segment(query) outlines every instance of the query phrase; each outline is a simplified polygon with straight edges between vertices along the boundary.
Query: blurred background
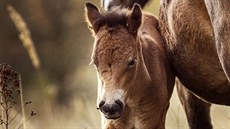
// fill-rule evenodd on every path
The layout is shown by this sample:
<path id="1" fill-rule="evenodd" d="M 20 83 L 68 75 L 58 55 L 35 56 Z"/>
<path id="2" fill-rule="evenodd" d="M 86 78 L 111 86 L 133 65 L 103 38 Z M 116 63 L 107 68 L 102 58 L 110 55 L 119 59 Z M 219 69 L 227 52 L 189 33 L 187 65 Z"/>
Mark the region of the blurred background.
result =
<path id="1" fill-rule="evenodd" d="M 32 104 L 25 109 L 27 114 L 33 109 L 37 114 L 26 123 L 28 129 L 100 129 L 100 115 L 96 108 L 97 82 L 96 73 L 93 66 L 89 65 L 93 43 L 93 39 L 85 21 L 84 12 L 84 6 L 86 2 L 90 2 L 100 7 L 100 0 L 12 0 L 0 0 L 0 63 L 5 63 L 11 65 L 21 76 L 22 80 L 24 100 L 31 100 Z M 19 37 L 19 32 L 11 18 L 7 9 L 8 4 L 15 8 L 24 20 L 27 26 L 30 31 L 30 35 L 34 43 L 34 47 L 37 52 L 38 59 L 40 60 L 40 67 L 34 66 L 27 49 L 23 45 Z M 184 112 L 175 93 L 174 93 L 168 113 L 166 127 L 169 129 L 187 129 L 187 125 Z M 230 111 L 229 107 L 219 106 L 213 106 L 212 111 L 213 121 L 215 129 L 230 129 Z M 153 0 L 144 10 L 154 13 L 157 17 L 159 6 L 159 0 Z"/>

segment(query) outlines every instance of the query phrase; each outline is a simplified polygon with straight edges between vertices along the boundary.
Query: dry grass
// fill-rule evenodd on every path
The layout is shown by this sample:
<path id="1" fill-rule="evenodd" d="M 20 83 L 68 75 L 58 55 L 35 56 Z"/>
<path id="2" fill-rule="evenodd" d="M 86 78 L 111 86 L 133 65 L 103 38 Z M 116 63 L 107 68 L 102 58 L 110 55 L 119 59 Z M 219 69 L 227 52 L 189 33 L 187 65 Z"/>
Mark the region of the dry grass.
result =
<path id="1" fill-rule="evenodd" d="M 25 118 L 25 106 L 31 103 L 32 102 L 28 102 L 24 103 L 23 98 L 22 88 L 20 75 L 15 71 L 14 71 L 10 65 L 2 64 L 0 64 L 0 95 L 1 101 L 0 105 L 2 112 L 1 116 L 0 117 L 0 123 L 2 127 L 2 129 L 9 129 L 15 126 L 16 128 L 17 129 L 21 129 L 19 128 L 23 126 L 23 129 L 26 129 L 25 122 L 26 122 Z M 18 98 L 22 99 L 21 100 L 21 107 L 22 111 L 20 111 L 19 111 L 15 113 L 11 113 L 14 112 L 17 108 Z M 18 123 L 17 120 L 18 117 L 21 112 L 22 112 L 22 115 L 21 122 Z M 29 117 L 26 119 L 28 120 L 33 116 L 36 114 L 32 113 L 34 114 L 31 113 Z"/>
<path id="2" fill-rule="evenodd" d="M 23 95 L 22 84 L 20 83 L 19 87 L 20 91 L 20 98 L 21 102 L 22 114 L 22 121 L 25 121 L 25 117 L 26 119 L 25 114 L 24 100 Z M 26 129 L 26 122 L 22 122 L 23 129 Z M 19 78 L 20 82 L 21 82 L 21 77 L 19 74 Z"/>
<path id="3" fill-rule="evenodd" d="M 13 6 L 9 5 L 8 4 L 7 9 L 9 13 L 10 17 L 14 23 L 16 27 L 20 34 L 19 35 L 20 40 L 21 40 L 23 45 L 26 49 L 29 55 L 33 65 L 35 69 L 39 69 L 40 67 L 40 61 L 34 45 L 34 43 L 31 37 L 30 32 L 28 28 L 26 23 L 22 17 Z"/>

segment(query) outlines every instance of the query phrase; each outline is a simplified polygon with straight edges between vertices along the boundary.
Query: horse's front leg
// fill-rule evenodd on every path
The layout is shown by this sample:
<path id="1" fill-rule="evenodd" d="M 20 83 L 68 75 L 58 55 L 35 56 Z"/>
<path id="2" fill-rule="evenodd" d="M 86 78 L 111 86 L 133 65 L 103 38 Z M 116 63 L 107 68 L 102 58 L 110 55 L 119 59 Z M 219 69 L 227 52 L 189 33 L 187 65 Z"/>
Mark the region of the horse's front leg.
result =
<path id="1" fill-rule="evenodd" d="M 179 98 L 185 111 L 187 119 L 189 126 L 190 129 L 212 129 L 212 126 L 210 116 L 210 108 L 211 104 L 207 103 L 202 100 L 198 98 L 181 84 L 182 83 L 177 80 L 176 85 Z"/>

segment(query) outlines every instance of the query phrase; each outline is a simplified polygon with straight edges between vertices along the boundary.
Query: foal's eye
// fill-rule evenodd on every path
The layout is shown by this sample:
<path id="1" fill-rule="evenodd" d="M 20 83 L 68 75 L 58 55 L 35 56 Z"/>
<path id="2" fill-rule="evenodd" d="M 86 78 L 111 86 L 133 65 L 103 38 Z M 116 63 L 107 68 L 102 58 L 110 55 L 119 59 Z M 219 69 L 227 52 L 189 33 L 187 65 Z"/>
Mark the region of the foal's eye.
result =
<path id="1" fill-rule="evenodd" d="M 134 60 L 129 61 L 128 66 L 131 67 L 135 65 L 136 61 L 137 60 L 132 59 Z"/>

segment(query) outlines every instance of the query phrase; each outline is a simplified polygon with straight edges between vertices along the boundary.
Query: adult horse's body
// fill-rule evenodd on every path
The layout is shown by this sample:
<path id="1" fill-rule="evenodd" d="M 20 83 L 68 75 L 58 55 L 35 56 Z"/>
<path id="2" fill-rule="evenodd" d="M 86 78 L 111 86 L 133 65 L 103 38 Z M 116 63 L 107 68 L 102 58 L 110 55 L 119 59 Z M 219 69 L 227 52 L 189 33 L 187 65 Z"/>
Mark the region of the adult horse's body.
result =
<path id="1" fill-rule="evenodd" d="M 208 129 L 212 128 L 209 116 L 210 105 L 197 99 L 190 91 L 192 92 L 201 98 L 211 103 L 226 105 L 230 105 L 230 90 L 229 75 L 230 64 L 227 65 L 230 60 L 229 48 L 230 46 L 227 35 L 230 36 L 230 30 L 226 30 L 230 25 L 226 21 L 230 20 L 228 15 L 230 15 L 229 7 L 229 3 L 224 0 L 219 0 L 219 3 L 215 0 L 211 1 L 193 0 L 184 0 L 183 2 L 176 0 L 168 1 L 164 0 L 161 4 L 159 17 L 160 21 L 161 31 L 167 42 L 167 49 L 170 60 L 174 68 L 175 74 L 187 89 L 179 87 L 180 98 L 185 109 L 190 127 L 195 129 L 204 128 Z M 219 4 L 208 6 L 214 1 Z M 221 14 L 219 16 L 214 13 Z"/>
<path id="2" fill-rule="evenodd" d="M 190 128 L 197 129 L 207 129 L 212 128 L 209 116 L 210 107 L 210 103 L 225 105 L 230 105 L 230 85 L 229 81 L 230 75 L 230 24 L 230 0 L 161 0 L 159 17 L 161 33 L 167 43 L 167 51 L 170 62 L 176 75 L 186 88 L 180 85 L 178 88 L 180 99 L 185 109 Z M 122 0 L 112 0 L 118 2 L 122 5 Z M 112 7 L 113 2 L 110 2 L 108 7 Z M 195 97 L 199 95 L 199 98 Z"/>
<path id="3" fill-rule="evenodd" d="M 139 6 L 140 5 L 135 5 L 131 11 L 125 10 L 118 10 L 102 13 L 93 5 L 88 3 L 86 5 L 88 24 L 91 26 L 95 39 L 94 47 L 92 57 L 92 62 L 96 65 L 98 76 L 98 106 L 101 112 L 102 118 L 103 119 L 102 124 L 104 129 L 165 129 L 165 117 L 169 104 L 169 100 L 171 96 L 175 77 L 170 67 L 166 54 L 165 47 L 165 43 L 162 39 L 158 30 L 158 20 L 153 16 L 149 14 L 143 14 Z"/>

